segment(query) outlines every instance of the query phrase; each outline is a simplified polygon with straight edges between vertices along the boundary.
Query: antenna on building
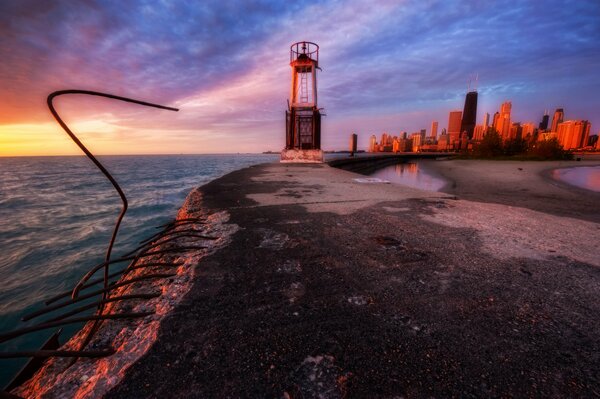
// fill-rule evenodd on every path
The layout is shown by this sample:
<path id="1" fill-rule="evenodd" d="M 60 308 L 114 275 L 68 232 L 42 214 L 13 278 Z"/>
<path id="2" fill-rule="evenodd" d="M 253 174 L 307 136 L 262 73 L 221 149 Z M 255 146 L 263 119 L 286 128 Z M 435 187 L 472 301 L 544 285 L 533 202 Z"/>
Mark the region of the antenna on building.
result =
<path id="1" fill-rule="evenodd" d="M 476 72 L 475 83 L 474 91 L 477 91 L 478 81 L 478 72 L 477 74 Z"/>

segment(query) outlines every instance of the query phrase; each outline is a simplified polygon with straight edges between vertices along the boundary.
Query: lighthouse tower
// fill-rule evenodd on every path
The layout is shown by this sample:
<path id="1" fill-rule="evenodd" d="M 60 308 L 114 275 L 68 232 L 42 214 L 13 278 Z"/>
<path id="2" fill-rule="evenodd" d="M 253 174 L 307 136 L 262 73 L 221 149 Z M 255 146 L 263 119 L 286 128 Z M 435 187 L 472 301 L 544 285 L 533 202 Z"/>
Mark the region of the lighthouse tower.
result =
<path id="1" fill-rule="evenodd" d="M 317 76 L 316 72 L 319 67 L 318 61 L 319 53 L 319 46 L 315 43 L 303 41 L 292 44 L 290 49 L 291 83 L 290 97 L 286 114 L 286 146 L 281 155 L 281 162 L 323 162 L 323 152 L 321 148 L 321 116 L 317 100 Z"/>

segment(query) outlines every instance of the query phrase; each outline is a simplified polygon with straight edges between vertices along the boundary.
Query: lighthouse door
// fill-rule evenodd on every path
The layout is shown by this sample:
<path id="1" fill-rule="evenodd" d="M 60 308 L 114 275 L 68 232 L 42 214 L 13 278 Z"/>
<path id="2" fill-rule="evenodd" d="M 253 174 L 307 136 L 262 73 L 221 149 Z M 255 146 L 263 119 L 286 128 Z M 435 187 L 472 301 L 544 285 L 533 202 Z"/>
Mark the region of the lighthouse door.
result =
<path id="1" fill-rule="evenodd" d="M 313 132 L 312 115 L 310 116 L 298 116 L 297 120 L 298 126 L 298 133 L 300 144 L 300 148 L 305 149 L 313 149 Z"/>

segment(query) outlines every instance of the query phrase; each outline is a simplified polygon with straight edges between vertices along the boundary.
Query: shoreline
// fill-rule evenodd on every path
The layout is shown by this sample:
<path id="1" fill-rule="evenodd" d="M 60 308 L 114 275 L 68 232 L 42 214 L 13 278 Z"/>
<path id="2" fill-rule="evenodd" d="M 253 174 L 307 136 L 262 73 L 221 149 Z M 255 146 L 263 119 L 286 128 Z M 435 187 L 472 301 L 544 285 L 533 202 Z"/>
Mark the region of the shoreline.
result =
<path id="1" fill-rule="evenodd" d="M 177 213 L 175 220 L 186 220 L 199 217 L 205 218 L 206 222 L 200 224 L 188 223 L 172 230 L 201 229 L 203 234 L 220 235 L 216 241 L 205 241 L 203 249 L 146 257 L 137 261 L 136 266 L 158 262 L 168 263 L 173 262 L 175 267 L 153 266 L 136 269 L 121 277 L 116 283 L 154 273 L 169 273 L 162 276 L 168 279 L 154 280 L 145 280 L 124 286 L 113 292 L 112 296 L 144 294 L 156 294 L 155 298 L 143 301 L 114 302 L 107 305 L 106 313 L 136 313 L 151 312 L 152 314 L 139 319 L 108 320 L 101 324 L 98 330 L 86 348 L 114 348 L 115 354 L 106 357 L 94 358 L 80 358 L 74 365 L 69 366 L 70 358 L 50 358 L 44 364 L 29 380 L 12 390 L 13 394 L 28 398 L 47 397 L 101 397 L 121 380 L 129 367 L 142 357 L 154 343 L 162 320 L 176 308 L 178 303 L 191 288 L 195 273 L 195 265 L 204 257 L 229 243 L 229 236 L 235 232 L 236 226 L 228 224 L 228 216 L 226 212 L 208 214 L 201 206 L 201 196 L 197 189 L 192 189 Z M 153 239 L 152 251 L 169 251 L 173 245 L 186 245 L 191 241 L 184 236 L 163 241 L 161 236 Z M 88 322 L 61 346 L 61 350 L 76 350 L 86 332 L 93 326 L 93 322 Z"/>
<path id="2" fill-rule="evenodd" d="M 525 161 L 463 160 L 441 160 L 430 162 L 422 162 L 423 166 L 449 181 L 440 191 L 467 200 L 488 203 L 494 203 L 531 209 L 559 216 L 564 216 L 600 222 L 600 193 L 585 189 L 560 181 L 551 177 L 552 170 L 588 166 L 600 166 L 600 160 L 579 161 Z"/>
<path id="3" fill-rule="evenodd" d="M 203 213 L 228 213 L 228 224 L 236 227 L 229 243 L 195 261 L 189 289 L 162 318 L 154 339 L 142 356 L 122 371 L 121 380 L 105 386 L 105 398 L 185 396 L 331 396 L 355 395 L 454 396 L 560 395 L 573 396 L 600 391 L 600 383 L 593 377 L 594 351 L 600 348 L 600 340 L 592 334 L 600 325 L 593 315 L 600 311 L 596 288 L 600 281 L 600 262 L 595 256 L 597 249 L 579 238 L 595 235 L 599 223 L 542 211 L 547 196 L 563 188 L 553 188 L 532 168 L 522 171 L 505 164 L 511 172 L 497 190 L 511 185 L 512 177 L 526 174 L 531 190 L 500 198 L 493 192 L 485 192 L 490 202 L 477 202 L 469 190 L 488 174 L 503 172 L 481 163 L 475 180 L 461 175 L 458 161 L 441 161 L 434 164 L 457 178 L 453 196 L 392 185 L 358 183 L 356 174 L 323 165 L 300 165 L 264 164 L 237 170 L 197 188 Z M 519 207 L 524 196 L 538 194 L 537 206 Z M 564 192 L 556 198 L 579 198 L 584 207 L 590 201 Z M 80 376 L 74 375 L 71 384 L 82 384 Z"/>

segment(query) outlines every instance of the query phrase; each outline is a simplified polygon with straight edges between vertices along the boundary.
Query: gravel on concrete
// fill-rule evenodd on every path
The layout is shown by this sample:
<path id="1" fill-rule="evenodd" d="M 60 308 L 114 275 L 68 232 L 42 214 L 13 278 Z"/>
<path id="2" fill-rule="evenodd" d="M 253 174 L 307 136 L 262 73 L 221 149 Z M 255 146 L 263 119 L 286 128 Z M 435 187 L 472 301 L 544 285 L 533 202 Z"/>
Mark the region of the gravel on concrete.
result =
<path id="1" fill-rule="evenodd" d="M 107 394 L 106 398 L 221 397 L 326 398 L 519 397 L 600 397 L 600 285 L 598 201 L 588 193 L 565 194 L 528 183 L 494 183 L 491 176 L 469 183 L 470 178 L 455 178 L 456 186 L 449 193 L 432 193 L 389 184 L 359 183 L 355 174 L 322 165 L 267 164 L 236 171 L 200 188 L 203 205 L 211 212 L 229 212 L 229 222 L 239 227 L 228 245 L 198 262 L 192 288 L 161 324 L 155 344 L 127 372 L 123 380 Z M 451 168 L 470 170 L 470 164 L 445 160 Z M 532 171 L 530 181 L 546 181 Z"/>

